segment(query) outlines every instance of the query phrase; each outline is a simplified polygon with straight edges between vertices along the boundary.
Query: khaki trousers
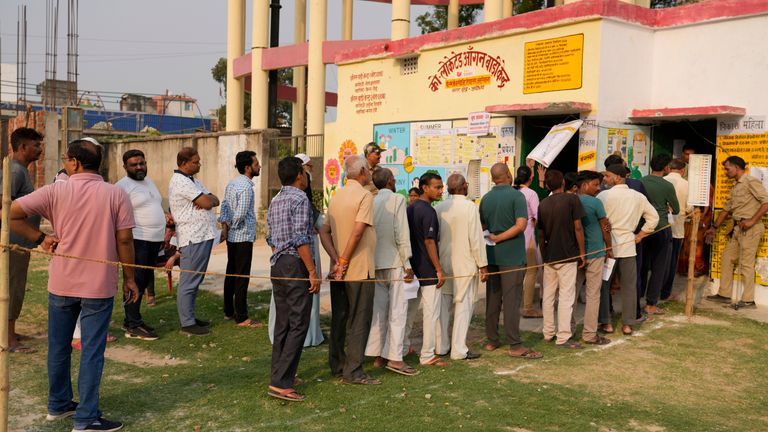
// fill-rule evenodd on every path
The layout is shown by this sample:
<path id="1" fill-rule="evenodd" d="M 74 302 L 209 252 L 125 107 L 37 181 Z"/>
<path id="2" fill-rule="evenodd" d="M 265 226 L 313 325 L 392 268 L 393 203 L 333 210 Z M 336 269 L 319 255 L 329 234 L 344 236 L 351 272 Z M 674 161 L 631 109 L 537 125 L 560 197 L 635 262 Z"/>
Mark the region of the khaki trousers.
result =
<path id="1" fill-rule="evenodd" d="M 536 267 L 537 261 L 537 251 L 534 241 L 526 249 L 527 265 L 528 267 L 525 272 L 523 290 L 523 309 L 525 310 L 534 309 L 534 304 L 536 292 L 535 287 L 539 272 L 542 267 Z"/>
<path id="2" fill-rule="evenodd" d="M 743 292 L 741 300 L 745 302 L 754 302 L 755 268 L 755 262 L 759 244 L 762 238 L 765 228 L 761 220 L 749 229 L 743 232 L 738 226 L 734 227 L 733 235 L 726 246 L 721 257 L 721 269 L 719 295 L 731 298 L 732 303 L 738 302 L 732 287 L 734 268 L 737 264 L 742 280 Z"/>
<path id="3" fill-rule="evenodd" d="M 408 301 L 405 297 L 402 281 L 392 281 L 405 277 L 402 268 L 376 270 L 376 280 L 389 280 L 393 282 L 375 282 L 375 289 L 371 327 L 365 352 L 366 356 L 376 357 L 380 356 L 392 361 L 401 361 L 405 329 L 408 310 Z"/>
<path id="4" fill-rule="evenodd" d="M 564 344 L 572 337 L 571 320 L 575 295 L 575 286 L 578 266 L 576 262 L 544 266 L 543 280 L 543 334 L 545 339 L 550 339 L 556 335 L 558 344 Z M 555 314 L 554 305 L 556 296 L 558 301 L 557 326 L 555 324 Z"/>
<path id="5" fill-rule="evenodd" d="M 580 287 L 586 279 L 585 291 L 586 295 L 586 303 L 583 322 L 582 340 L 590 341 L 595 340 L 597 335 L 597 330 L 600 301 L 600 295 L 602 283 L 602 273 L 605 260 L 605 257 L 588 259 L 586 266 L 578 271 L 576 287 Z M 574 302 L 578 295 L 578 288 L 575 291 Z"/>

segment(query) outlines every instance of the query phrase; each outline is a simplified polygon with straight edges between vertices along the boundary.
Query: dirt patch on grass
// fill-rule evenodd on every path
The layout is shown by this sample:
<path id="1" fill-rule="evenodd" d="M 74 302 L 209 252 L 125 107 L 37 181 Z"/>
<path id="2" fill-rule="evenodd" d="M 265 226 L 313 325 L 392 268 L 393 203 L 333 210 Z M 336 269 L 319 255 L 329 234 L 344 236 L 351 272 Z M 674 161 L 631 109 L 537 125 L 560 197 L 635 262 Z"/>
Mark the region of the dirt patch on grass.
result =
<path id="1" fill-rule="evenodd" d="M 690 320 L 684 315 L 674 315 L 676 316 L 671 316 L 666 319 L 668 321 L 680 323 L 686 323 L 703 325 L 724 326 L 731 326 L 730 322 L 715 319 L 703 316 L 693 316 Z"/>
<path id="2" fill-rule="evenodd" d="M 34 425 L 40 422 L 44 413 L 39 402 L 34 398 L 23 391 L 21 387 L 13 387 L 9 393 L 9 398 L 11 402 L 11 410 L 9 418 L 9 430 L 12 432 L 21 432 L 31 430 Z"/>
<path id="3" fill-rule="evenodd" d="M 108 347 L 105 353 L 105 357 L 111 360 L 136 366 L 146 367 L 171 366 L 186 364 L 186 360 L 175 358 L 169 355 L 164 356 L 143 350 L 133 346 L 115 346 Z"/>

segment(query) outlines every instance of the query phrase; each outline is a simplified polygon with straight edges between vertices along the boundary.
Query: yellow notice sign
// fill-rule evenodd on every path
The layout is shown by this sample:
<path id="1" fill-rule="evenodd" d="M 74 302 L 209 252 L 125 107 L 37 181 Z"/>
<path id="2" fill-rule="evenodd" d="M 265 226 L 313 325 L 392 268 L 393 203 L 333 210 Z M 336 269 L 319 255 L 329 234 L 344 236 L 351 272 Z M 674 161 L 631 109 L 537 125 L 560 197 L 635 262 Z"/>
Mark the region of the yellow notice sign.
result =
<path id="1" fill-rule="evenodd" d="M 768 132 L 759 134 L 745 134 L 723 135 L 717 137 L 718 150 L 717 151 L 717 160 L 721 163 L 730 155 L 738 156 L 744 159 L 748 165 L 747 169 L 748 171 L 752 168 L 763 168 L 768 167 Z M 721 165 L 716 168 L 716 174 L 714 204 L 714 208 L 722 208 L 728 197 L 731 189 L 733 185 L 733 181 L 727 178 Z"/>
<path id="2" fill-rule="evenodd" d="M 583 51 L 584 34 L 577 34 L 563 37 L 529 42 L 525 44 L 524 53 L 524 69 L 523 90 L 524 94 L 528 94 L 564 90 L 578 89 L 582 87 Z"/>

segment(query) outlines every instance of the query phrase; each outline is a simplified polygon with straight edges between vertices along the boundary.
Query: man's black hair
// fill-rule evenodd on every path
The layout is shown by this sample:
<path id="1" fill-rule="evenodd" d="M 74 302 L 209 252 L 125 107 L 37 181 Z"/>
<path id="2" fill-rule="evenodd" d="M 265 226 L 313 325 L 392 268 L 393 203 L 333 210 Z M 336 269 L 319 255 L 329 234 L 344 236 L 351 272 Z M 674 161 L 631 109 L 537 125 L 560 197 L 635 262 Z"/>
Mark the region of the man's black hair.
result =
<path id="1" fill-rule="evenodd" d="M 292 185 L 303 171 L 303 164 L 301 159 L 291 156 L 279 160 L 278 167 L 278 176 L 282 185 L 285 186 Z"/>
<path id="2" fill-rule="evenodd" d="M 23 141 L 27 140 L 34 141 L 39 141 L 43 139 L 43 135 L 34 129 L 25 127 L 15 129 L 11 135 L 11 147 L 13 151 L 17 151 L 21 145 Z"/>
<path id="3" fill-rule="evenodd" d="M 129 159 L 139 156 L 143 158 L 145 158 L 145 154 L 140 150 L 136 149 L 132 149 L 125 152 L 122 157 L 123 163 L 125 165 Z"/>
<path id="4" fill-rule="evenodd" d="M 246 150 L 237 153 L 235 158 L 236 162 L 235 166 L 240 174 L 245 174 L 245 170 L 247 166 L 249 166 L 253 163 L 253 159 L 256 155 L 256 153 L 250 150 Z"/>

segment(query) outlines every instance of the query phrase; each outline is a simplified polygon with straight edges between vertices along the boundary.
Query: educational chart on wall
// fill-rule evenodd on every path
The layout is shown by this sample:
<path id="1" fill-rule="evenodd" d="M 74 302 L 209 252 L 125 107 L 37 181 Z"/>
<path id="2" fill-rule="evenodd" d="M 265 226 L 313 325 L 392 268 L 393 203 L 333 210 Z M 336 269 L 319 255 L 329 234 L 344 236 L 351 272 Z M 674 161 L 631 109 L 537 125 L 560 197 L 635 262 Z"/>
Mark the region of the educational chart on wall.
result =
<path id="1" fill-rule="evenodd" d="M 741 119 L 729 120 L 722 120 L 718 121 L 717 152 L 717 161 L 721 164 L 729 155 L 736 155 L 744 159 L 747 163 L 747 173 L 762 180 L 764 186 L 768 186 L 766 175 L 768 171 L 768 134 L 765 116 L 746 116 Z M 712 277 L 718 279 L 720 275 L 720 257 L 729 239 L 733 226 L 733 220 L 729 217 L 724 224 L 720 226 L 713 242 L 711 266 Z M 715 178 L 715 192 L 714 197 L 715 217 L 721 211 L 728 197 L 733 186 L 733 180 L 728 179 L 723 168 L 717 167 Z M 763 285 L 768 285 L 768 230 L 766 230 L 758 250 L 755 269 L 757 276 L 757 282 Z M 762 223 L 768 225 L 768 216 L 763 218 Z"/>
<path id="2" fill-rule="evenodd" d="M 381 166 L 391 169 L 395 176 L 397 192 L 406 195 L 409 189 L 416 186 L 421 175 L 429 171 L 440 174 L 445 179 L 454 172 L 467 176 L 470 161 L 479 161 L 480 169 L 480 189 L 483 193 L 488 190 L 488 178 L 487 173 L 490 166 L 497 162 L 511 163 L 516 151 L 514 118 L 506 118 L 504 124 L 490 125 L 486 134 L 478 136 L 469 136 L 467 126 L 455 127 L 451 121 L 418 122 L 374 125 L 374 134 L 376 142 L 387 150 L 382 153 Z"/>
<path id="3" fill-rule="evenodd" d="M 608 155 L 615 154 L 621 156 L 628 166 L 631 172 L 631 177 L 638 179 L 649 173 L 650 149 L 650 126 L 601 121 L 596 127 L 598 140 L 595 165 L 598 171 L 604 170 L 603 162 Z"/>

